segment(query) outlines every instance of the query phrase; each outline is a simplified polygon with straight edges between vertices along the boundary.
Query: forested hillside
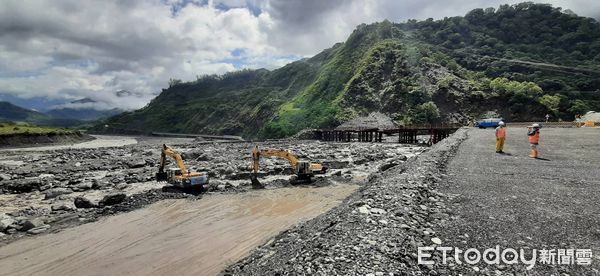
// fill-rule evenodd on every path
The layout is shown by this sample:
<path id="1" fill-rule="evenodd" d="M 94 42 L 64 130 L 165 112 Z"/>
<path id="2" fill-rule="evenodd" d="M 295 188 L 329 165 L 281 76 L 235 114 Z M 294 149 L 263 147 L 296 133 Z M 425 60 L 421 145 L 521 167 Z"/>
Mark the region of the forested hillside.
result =
<path id="1" fill-rule="evenodd" d="M 142 132 L 161 131 L 214 134 L 236 134 L 248 137 L 279 137 L 291 135 L 304 128 L 333 127 L 352 118 L 380 110 L 402 125 L 445 122 L 466 122 L 489 113 L 497 113 L 509 121 L 540 120 L 546 114 L 569 120 L 575 115 L 591 110 L 600 110 L 600 24 L 594 19 L 581 17 L 546 4 L 521 3 L 516 5 L 474 10 L 463 17 L 453 17 L 440 20 L 410 21 L 398 24 L 387 21 L 358 27 L 344 43 L 339 43 L 312 58 L 297 61 L 275 70 L 248 70 L 217 76 L 204 76 L 193 82 L 182 83 L 175 81 L 147 106 L 139 110 L 115 116 L 94 128 L 95 132 Z"/>

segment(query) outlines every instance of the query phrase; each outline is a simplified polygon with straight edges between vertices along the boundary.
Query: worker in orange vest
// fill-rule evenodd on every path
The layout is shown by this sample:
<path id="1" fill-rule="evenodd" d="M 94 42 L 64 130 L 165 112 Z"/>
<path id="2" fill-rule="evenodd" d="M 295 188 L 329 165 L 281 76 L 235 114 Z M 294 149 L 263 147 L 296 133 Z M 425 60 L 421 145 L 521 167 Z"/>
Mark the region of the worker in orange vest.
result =
<path id="1" fill-rule="evenodd" d="M 537 147 L 539 143 L 540 133 L 540 125 L 537 123 L 535 123 L 528 127 L 528 132 L 529 142 L 531 146 L 531 152 L 529 156 L 529 157 L 534 158 L 538 158 L 538 152 Z"/>
<path id="2" fill-rule="evenodd" d="M 505 123 L 502 121 L 501 120 L 498 124 L 498 126 L 495 130 L 496 140 L 496 153 L 504 153 L 503 150 L 503 148 L 505 140 L 506 135 L 505 130 Z"/>

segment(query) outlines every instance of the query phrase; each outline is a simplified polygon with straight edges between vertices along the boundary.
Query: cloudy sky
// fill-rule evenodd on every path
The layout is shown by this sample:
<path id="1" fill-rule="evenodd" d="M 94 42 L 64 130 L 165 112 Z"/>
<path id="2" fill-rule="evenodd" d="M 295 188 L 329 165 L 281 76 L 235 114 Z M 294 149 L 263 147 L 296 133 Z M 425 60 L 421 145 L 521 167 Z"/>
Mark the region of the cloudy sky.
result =
<path id="1" fill-rule="evenodd" d="M 511 4 L 522 1 L 475 0 L 471 1 L 447 0 L 194 0 L 150 0 L 146 1 L 124 0 L 105 1 L 63 0 L 34 1 L 22 0 L 1 0 L 0 5 L 0 100 L 8 100 L 18 104 L 42 110 L 52 106 L 88 97 L 97 101 L 93 106 L 100 108 L 116 107 L 130 109 L 142 107 L 167 85 L 170 78 L 193 80 L 199 75 L 219 73 L 246 68 L 276 68 L 303 57 L 311 56 L 345 39 L 358 24 L 375 22 L 385 19 L 398 22 L 413 18 L 422 19 L 461 15 L 474 8 L 496 7 L 505 3 Z M 580 15 L 600 18 L 600 0 L 549 0 L 544 2 L 572 10 Z M 117 93 L 123 89 L 131 93 Z"/>

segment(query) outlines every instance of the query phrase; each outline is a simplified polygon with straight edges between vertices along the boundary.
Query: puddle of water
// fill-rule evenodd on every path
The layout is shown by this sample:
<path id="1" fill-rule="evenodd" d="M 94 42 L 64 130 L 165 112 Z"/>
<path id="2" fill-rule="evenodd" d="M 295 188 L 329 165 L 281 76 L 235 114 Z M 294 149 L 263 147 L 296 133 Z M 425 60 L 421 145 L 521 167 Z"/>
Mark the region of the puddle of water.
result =
<path id="1" fill-rule="evenodd" d="M 208 195 L 197 201 L 181 200 L 162 201 L 140 210 L 105 218 L 97 222 L 83 225 L 57 233 L 20 240 L 0 248 L 0 260 L 1 274 L 16 275 L 123 275 L 127 274 L 142 275 L 216 275 L 229 264 L 241 259 L 253 249 L 278 233 L 300 222 L 313 218 L 337 205 L 359 187 L 354 185 L 332 185 L 324 187 L 305 187 L 285 188 L 226 195 Z"/>

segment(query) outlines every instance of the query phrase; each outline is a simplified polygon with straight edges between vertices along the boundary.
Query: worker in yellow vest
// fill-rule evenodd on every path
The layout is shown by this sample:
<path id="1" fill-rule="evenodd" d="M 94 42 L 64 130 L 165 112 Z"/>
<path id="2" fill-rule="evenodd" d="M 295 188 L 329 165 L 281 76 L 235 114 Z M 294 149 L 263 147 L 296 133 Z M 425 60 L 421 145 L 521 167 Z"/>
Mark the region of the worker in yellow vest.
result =
<path id="1" fill-rule="evenodd" d="M 529 157 L 534 158 L 538 158 L 538 152 L 537 147 L 539 143 L 540 134 L 540 130 L 541 126 L 537 123 L 535 123 L 528 127 L 528 133 L 529 141 L 531 148 L 531 152 L 529 156 Z"/>
<path id="2" fill-rule="evenodd" d="M 504 153 L 503 150 L 503 148 L 505 140 L 506 135 L 505 130 L 505 123 L 502 121 L 501 120 L 498 124 L 498 126 L 495 130 L 496 138 L 496 153 Z"/>

